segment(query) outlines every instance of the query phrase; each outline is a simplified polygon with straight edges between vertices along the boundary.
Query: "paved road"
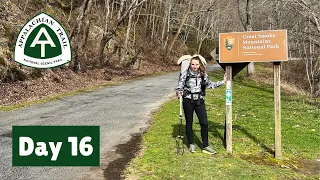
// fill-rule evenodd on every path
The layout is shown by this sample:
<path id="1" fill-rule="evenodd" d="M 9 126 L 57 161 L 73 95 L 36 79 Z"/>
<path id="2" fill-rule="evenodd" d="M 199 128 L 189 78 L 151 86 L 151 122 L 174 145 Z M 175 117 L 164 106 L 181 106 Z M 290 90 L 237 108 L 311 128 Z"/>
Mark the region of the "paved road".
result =
<path id="1" fill-rule="evenodd" d="M 142 128 L 147 126 L 147 123 L 151 116 L 151 112 L 155 110 L 173 95 L 177 82 L 178 73 L 172 73 L 166 75 L 142 79 L 112 87 L 103 88 L 93 92 L 88 92 L 78 95 L 67 97 L 61 99 L 24 108 L 8 112 L 0 112 L 0 179 L 56 179 L 80 179 L 84 177 L 87 179 L 91 167 L 12 167 L 11 155 L 12 153 L 11 148 L 12 144 L 11 137 L 11 132 L 12 126 L 31 125 L 95 125 L 100 126 L 100 156 L 102 160 L 106 156 L 106 152 L 112 151 L 116 145 L 123 143 L 129 140 L 131 135 L 140 132 Z M 218 68 L 216 65 L 208 69 Z M 93 179 L 97 179 L 98 177 L 89 176 Z"/>

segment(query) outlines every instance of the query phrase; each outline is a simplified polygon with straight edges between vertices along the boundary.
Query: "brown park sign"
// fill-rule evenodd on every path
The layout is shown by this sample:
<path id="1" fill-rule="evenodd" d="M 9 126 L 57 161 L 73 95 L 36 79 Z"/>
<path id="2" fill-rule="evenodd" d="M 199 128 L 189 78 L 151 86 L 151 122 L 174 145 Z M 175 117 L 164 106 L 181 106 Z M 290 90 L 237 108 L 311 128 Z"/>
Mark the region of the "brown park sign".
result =
<path id="1" fill-rule="evenodd" d="M 268 62 L 287 61 L 288 59 L 287 34 L 287 30 L 269 30 L 267 31 L 251 31 L 245 32 L 223 33 L 219 33 L 219 62 L 222 63 L 251 62 Z"/>

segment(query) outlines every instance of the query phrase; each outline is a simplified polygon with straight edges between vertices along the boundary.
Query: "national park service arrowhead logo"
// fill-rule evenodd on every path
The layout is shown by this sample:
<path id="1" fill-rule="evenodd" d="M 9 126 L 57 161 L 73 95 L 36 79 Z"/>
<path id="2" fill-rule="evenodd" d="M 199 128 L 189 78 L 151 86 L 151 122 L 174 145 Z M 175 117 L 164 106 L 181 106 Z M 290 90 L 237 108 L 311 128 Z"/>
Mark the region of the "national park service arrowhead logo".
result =
<path id="1" fill-rule="evenodd" d="M 235 38 L 231 37 L 233 36 L 229 36 L 225 38 L 225 47 L 229 50 L 231 50 L 232 49 L 235 42 Z"/>
<path id="2" fill-rule="evenodd" d="M 15 45 L 14 60 L 15 61 L 23 65 L 35 68 L 50 68 L 62 65 L 71 61 L 71 47 L 69 39 L 67 34 L 63 27 L 60 24 L 60 23 L 50 16 L 44 13 L 40 13 L 27 22 L 21 30 L 19 34 Z"/>

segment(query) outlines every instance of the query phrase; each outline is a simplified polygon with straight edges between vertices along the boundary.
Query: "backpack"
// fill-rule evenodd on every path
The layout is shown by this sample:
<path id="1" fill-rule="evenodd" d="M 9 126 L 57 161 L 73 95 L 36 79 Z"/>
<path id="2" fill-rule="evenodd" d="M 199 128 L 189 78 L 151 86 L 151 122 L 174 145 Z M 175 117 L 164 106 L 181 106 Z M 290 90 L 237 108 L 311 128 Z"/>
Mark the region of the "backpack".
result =
<path id="1" fill-rule="evenodd" d="M 205 82 L 204 75 L 201 75 L 201 91 L 200 95 L 203 96 L 207 95 L 206 94 L 206 89 L 207 83 Z M 188 82 L 190 78 L 197 78 L 197 76 L 191 75 L 189 71 L 188 70 L 187 74 L 185 86 L 189 87 L 188 86 Z M 190 94 L 190 92 L 184 92 L 185 96 L 186 95 Z"/>

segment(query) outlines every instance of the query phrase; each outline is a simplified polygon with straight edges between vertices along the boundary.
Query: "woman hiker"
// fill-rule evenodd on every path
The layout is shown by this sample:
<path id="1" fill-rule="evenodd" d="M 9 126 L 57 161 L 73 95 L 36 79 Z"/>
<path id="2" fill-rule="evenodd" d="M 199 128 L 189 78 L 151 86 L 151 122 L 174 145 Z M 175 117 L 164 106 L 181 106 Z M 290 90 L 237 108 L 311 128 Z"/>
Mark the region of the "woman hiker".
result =
<path id="1" fill-rule="evenodd" d="M 186 71 L 182 72 L 181 77 L 180 75 L 178 86 L 176 90 L 178 97 L 183 97 L 183 106 L 186 122 L 186 131 L 189 147 L 189 151 L 194 154 L 195 148 L 193 137 L 193 131 L 192 127 L 194 110 L 195 111 L 200 123 L 203 148 L 202 152 L 209 154 L 216 154 L 216 151 L 209 146 L 208 141 L 208 123 L 206 110 L 204 97 L 206 88 L 211 88 L 213 89 L 222 85 L 226 83 L 226 75 L 223 81 L 213 82 L 211 81 L 205 71 L 205 67 L 202 62 L 200 56 L 194 55 L 191 59 L 190 63 L 190 67 Z"/>

